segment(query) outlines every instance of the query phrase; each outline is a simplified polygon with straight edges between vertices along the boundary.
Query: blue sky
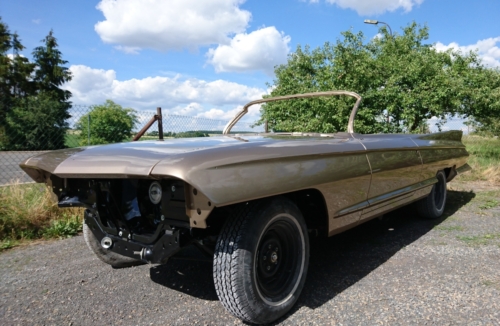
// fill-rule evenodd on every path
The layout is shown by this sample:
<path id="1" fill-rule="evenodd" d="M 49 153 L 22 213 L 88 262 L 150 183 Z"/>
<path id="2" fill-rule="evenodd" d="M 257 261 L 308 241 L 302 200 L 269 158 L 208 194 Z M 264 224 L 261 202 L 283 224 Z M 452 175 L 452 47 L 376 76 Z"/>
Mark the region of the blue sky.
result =
<path id="1" fill-rule="evenodd" d="M 430 26 L 430 42 L 440 51 L 452 47 L 463 51 L 478 50 L 486 65 L 500 68 L 500 0 L 467 1 L 451 0 L 285 0 L 281 1 L 231 0 L 104 0 L 100 1 L 36 0 L 8 0 L 0 3 L 0 15 L 12 32 L 16 31 L 27 48 L 23 55 L 31 58 L 31 52 L 52 28 L 59 43 L 60 49 L 73 74 L 73 80 L 64 86 L 73 93 L 72 103 L 85 105 L 100 104 L 109 98 L 122 105 L 140 110 L 152 110 L 160 105 L 166 113 L 228 120 L 247 102 L 259 98 L 268 91 L 267 83 L 272 83 L 274 65 L 286 62 L 286 56 L 300 45 L 321 46 L 327 41 L 334 42 L 344 30 L 363 31 L 368 41 L 378 33 L 378 26 L 363 24 L 363 19 L 375 19 L 388 23 L 395 34 L 412 21 Z M 246 119 L 255 120 L 258 116 L 258 107 L 254 107 Z"/>

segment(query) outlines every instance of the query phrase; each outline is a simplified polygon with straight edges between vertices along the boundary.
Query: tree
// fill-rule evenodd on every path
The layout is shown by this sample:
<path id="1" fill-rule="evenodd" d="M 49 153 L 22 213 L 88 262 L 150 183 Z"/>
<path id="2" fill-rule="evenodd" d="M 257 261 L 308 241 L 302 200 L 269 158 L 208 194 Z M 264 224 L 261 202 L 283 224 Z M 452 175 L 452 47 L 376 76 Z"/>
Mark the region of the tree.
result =
<path id="1" fill-rule="evenodd" d="M 18 105 L 14 105 L 7 115 L 7 134 L 10 141 L 4 145 L 4 150 L 50 150 L 65 148 L 65 138 L 68 127 L 66 120 L 66 115 L 60 114 L 67 110 L 65 103 L 57 101 L 48 93 L 42 92 L 36 95 L 31 95 L 24 98 Z"/>
<path id="2" fill-rule="evenodd" d="M 62 54 L 58 49 L 58 43 L 51 30 L 47 36 L 42 41 L 45 46 L 36 47 L 32 54 L 37 68 L 35 71 L 34 81 L 39 92 L 46 92 L 51 93 L 53 97 L 62 103 L 66 102 L 69 108 L 71 103 L 67 102 L 71 95 L 69 91 L 61 89 L 60 86 L 72 79 L 71 72 L 67 69 L 69 68 L 62 66 L 68 63 L 67 61 L 62 59 Z"/>
<path id="3" fill-rule="evenodd" d="M 2 143 L 8 142 L 7 131 L 7 114 L 19 101 L 22 98 L 33 93 L 32 81 L 30 77 L 34 69 L 34 64 L 30 63 L 28 59 L 19 53 L 25 48 L 22 44 L 17 33 L 11 33 L 6 24 L 2 22 L 0 17 L 0 148 Z"/>
<path id="4" fill-rule="evenodd" d="M 9 81 L 9 77 L 11 61 L 8 56 L 8 52 L 11 48 L 11 35 L 7 25 L 2 22 L 0 17 L 0 129 L 4 127 L 6 113 L 10 105 L 11 98 Z"/>
<path id="5" fill-rule="evenodd" d="M 382 36 L 365 43 L 363 33 L 342 32 L 343 39 L 339 39 L 334 45 L 327 42 L 323 47 L 312 50 L 307 46 L 303 49 L 299 46 L 295 52 L 289 55 L 288 62 L 275 68 L 276 78 L 272 87 L 271 97 L 299 93 L 344 89 L 357 92 L 364 97 L 355 121 L 355 131 L 362 133 L 387 132 L 417 132 L 423 128 L 427 119 L 436 116 L 442 118 L 457 114 L 465 116 L 483 114 L 499 108 L 494 99 L 493 85 L 486 81 L 492 79 L 485 74 L 499 74 L 484 67 L 475 53 L 462 54 L 455 51 L 439 52 L 430 44 L 425 43 L 429 36 L 427 27 L 420 27 L 414 22 L 403 29 L 403 35 L 390 35 L 384 26 L 380 30 Z M 345 131 L 351 107 L 354 103 L 354 99 L 340 98 L 316 98 L 268 103 L 261 108 L 262 114 L 259 124 L 267 120 L 270 128 L 282 131 L 309 131 L 328 132 Z M 481 99 L 477 92 L 479 88 L 482 95 L 489 94 Z"/>
<path id="6" fill-rule="evenodd" d="M 82 116 L 75 125 L 75 129 L 79 131 L 79 138 L 81 146 L 121 142 L 130 138 L 133 129 L 137 121 L 136 111 L 130 108 L 124 108 L 110 100 L 106 100 L 105 104 L 93 106 L 88 114 Z M 89 136 L 89 128 L 90 130 L 90 139 Z"/>
<path id="7" fill-rule="evenodd" d="M 34 62 L 31 62 L 19 53 L 25 49 L 16 33 L 10 33 L 7 26 L 0 19 L 0 150 L 42 150 L 63 148 L 67 126 L 66 120 L 70 117 L 68 111 L 71 106 L 69 100 L 71 93 L 59 87 L 71 79 L 71 72 L 63 65 L 68 62 L 63 59 L 52 31 L 42 40 L 44 44 L 33 51 Z M 8 53 L 12 49 L 12 54 Z"/>

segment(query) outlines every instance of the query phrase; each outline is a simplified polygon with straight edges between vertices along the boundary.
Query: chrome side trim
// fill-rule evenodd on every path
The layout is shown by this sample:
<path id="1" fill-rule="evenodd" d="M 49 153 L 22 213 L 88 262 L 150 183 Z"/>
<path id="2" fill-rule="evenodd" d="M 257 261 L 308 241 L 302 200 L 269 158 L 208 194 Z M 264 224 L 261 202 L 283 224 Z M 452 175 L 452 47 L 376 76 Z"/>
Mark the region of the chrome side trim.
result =
<path id="1" fill-rule="evenodd" d="M 437 178 L 434 177 L 429 179 L 425 180 L 413 185 L 396 190 L 376 197 L 367 200 L 372 205 L 388 200 L 392 198 L 397 197 L 403 195 L 436 183 L 438 182 Z"/>
<path id="2" fill-rule="evenodd" d="M 355 212 L 363 209 L 369 206 L 370 205 L 368 201 L 364 201 L 360 203 L 359 203 L 341 210 L 337 212 L 337 215 L 333 218 L 337 218 L 347 214 Z"/>
<path id="3" fill-rule="evenodd" d="M 373 198 L 367 200 L 348 207 L 338 211 L 334 218 L 338 218 L 351 213 L 373 206 L 378 205 L 386 201 L 388 201 L 397 197 L 403 196 L 415 191 L 426 187 L 434 184 L 438 182 L 437 178 L 434 177 L 429 179 L 422 181 L 416 184 L 393 191 Z"/>

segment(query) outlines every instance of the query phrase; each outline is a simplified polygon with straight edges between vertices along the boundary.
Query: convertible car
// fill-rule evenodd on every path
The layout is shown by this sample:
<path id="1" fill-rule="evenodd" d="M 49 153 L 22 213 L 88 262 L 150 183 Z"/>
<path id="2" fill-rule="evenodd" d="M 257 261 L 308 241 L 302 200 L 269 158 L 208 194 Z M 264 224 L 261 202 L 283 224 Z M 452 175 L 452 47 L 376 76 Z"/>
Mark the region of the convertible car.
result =
<path id="1" fill-rule="evenodd" d="M 446 204 L 447 184 L 458 174 L 471 169 L 466 163 L 468 154 L 461 141 L 462 131 L 451 131 L 424 135 L 406 134 L 358 134 L 354 132 L 354 120 L 361 98 L 358 94 L 346 91 L 331 91 L 268 98 L 250 102 L 226 127 L 222 136 L 216 137 L 133 142 L 58 150 L 34 156 L 19 165 L 34 181 L 48 184 L 57 198 L 60 207 L 85 207 L 83 232 L 87 245 L 102 261 L 115 267 L 123 267 L 146 263 L 164 263 L 186 246 L 194 245 L 213 258 L 213 274 L 216 291 L 224 307 L 237 318 L 254 323 L 268 323 L 285 314 L 296 302 L 303 288 L 308 270 L 310 236 L 331 236 L 405 205 L 412 204 L 423 218 L 439 218 Z M 231 129 L 251 105 L 273 101 L 332 95 L 353 97 L 356 101 L 350 116 L 347 131 L 334 134 L 296 133 L 229 134 Z"/>

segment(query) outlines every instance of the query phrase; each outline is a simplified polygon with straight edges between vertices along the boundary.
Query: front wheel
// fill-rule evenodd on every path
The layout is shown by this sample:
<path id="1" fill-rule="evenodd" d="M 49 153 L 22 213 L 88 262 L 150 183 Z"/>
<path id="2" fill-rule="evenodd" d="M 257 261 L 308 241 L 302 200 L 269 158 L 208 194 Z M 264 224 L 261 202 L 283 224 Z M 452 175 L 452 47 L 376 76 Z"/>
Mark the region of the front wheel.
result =
<path id="1" fill-rule="evenodd" d="M 306 278 L 309 256 L 309 243 L 306 225 L 299 209 L 289 200 L 283 197 L 276 198 L 247 204 L 238 215 L 228 220 L 220 233 L 215 250 L 213 271 L 216 290 L 220 300 L 227 310 L 235 316 L 243 320 L 254 323 L 269 323 L 279 318 L 292 308 L 301 293 Z"/>
<path id="2" fill-rule="evenodd" d="M 446 202 L 447 193 L 446 176 L 445 171 L 440 171 L 435 175 L 438 181 L 433 187 L 430 194 L 426 197 L 416 202 L 416 207 L 418 212 L 421 217 L 429 219 L 435 219 L 439 217 L 443 214 Z"/>

